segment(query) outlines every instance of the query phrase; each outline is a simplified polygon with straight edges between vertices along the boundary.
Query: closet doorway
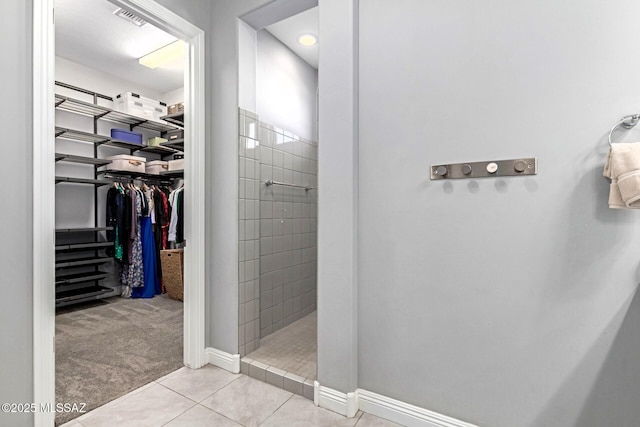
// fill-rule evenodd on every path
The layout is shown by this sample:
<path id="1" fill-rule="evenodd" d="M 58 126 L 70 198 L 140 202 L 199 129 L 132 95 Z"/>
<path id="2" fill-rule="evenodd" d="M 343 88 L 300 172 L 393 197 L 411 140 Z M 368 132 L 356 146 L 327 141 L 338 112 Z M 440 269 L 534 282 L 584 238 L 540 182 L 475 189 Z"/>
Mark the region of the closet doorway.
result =
<path id="1" fill-rule="evenodd" d="M 52 343 L 55 339 L 55 301 L 61 302 L 60 294 L 56 295 L 54 284 L 62 280 L 54 272 L 61 263 L 56 250 L 76 249 L 75 242 L 66 241 L 58 246 L 50 230 L 79 232 L 97 236 L 106 231 L 100 216 L 105 205 L 100 206 L 97 189 L 88 216 L 93 216 L 91 226 L 73 228 L 70 224 L 56 225 L 55 210 L 55 183 L 72 184 L 102 185 L 103 177 L 64 179 L 57 174 L 53 159 L 59 160 L 52 130 L 56 128 L 55 137 L 66 131 L 71 136 L 84 138 L 93 146 L 96 134 L 105 135 L 96 123 L 92 131 L 70 132 L 55 122 L 54 108 L 74 98 L 68 93 L 58 96 L 60 88 L 82 89 L 82 82 L 67 86 L 53 85 L 58 75 L 55 71 L 56 57 L 54 40 L 53 12 L 54 0 L 44 0 L 34 4 L 34 257 L 34 386 L 36 402 L 61 402 L 55 395 L 55 355 Z M 111 0 L 109 5 L 121 7 L 129 14 L 141 19 L 176 38 L 186 41 L 187 58 L 184 73 L 184 179 L 189 196 L 184 198 L 184 239 L 189 243 L 184 249 L 184 330 L 182 364 L 194 368 L 204 365 L 204 155 L 204 35 L 201 30 L 151 0 Z M 74 163 L 81 163 L 81 168 L 90 165 L 98 167 L 96 158 L 103 157 L 94 153 L 66 158 Z M 54 414 L 35 414 L 35 425 L 52 425 Z M 85 103 L 93 103 L 75 99 L 76 111 L 82 114 L 87 112 Z M 62 277 L 71 286 L 75 279 L 70 275 Z M 106 114 L 90 112 L 96 118 L 107 118 Z M 71 197 L 70 204 L 79 203 L 78 198 Z M 103 344 L 106 348 L 110 341 L 107 334 Z M 104 237 L 96 237 L 96 242 L 104 242 Z M 138 123 L 129 122 L 132 131 Z M 121 139 L 111 135 L 110 142 Z M 101 142 L 94 145 L 116 145 Z M 95 277 L 97 283 L 106 277 Z M 96 99 L 104 94 L 92 94 Z M 80 232 L 75 228 L 87 228 Z M 106 382 L 111 378 L 100 378 Z"/>

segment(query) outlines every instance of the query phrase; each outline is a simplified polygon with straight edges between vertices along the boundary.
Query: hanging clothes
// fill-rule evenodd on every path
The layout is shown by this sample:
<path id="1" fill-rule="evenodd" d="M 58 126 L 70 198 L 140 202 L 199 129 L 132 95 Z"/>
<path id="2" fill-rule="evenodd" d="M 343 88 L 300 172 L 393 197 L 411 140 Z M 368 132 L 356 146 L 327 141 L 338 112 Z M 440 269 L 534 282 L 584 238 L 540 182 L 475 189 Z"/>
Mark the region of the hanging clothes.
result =
<path id="1" fill-rule="evenodd" d="M 132 289 L 144 286 L 143 260 L 141 236 L 141 216 L 143 203 L 138 190 L 134 189 L 128 191 L 128 198 L 132 207 L 131 211 L 126 213 L 125 217 L 130 218 L 131 227 L 129 231 L 127 246 L 130 246 L 128 263 L 122 265 L 120 272 L 120 277 L 123 287 L 121 295 L 124 297 L 131 297 Z"/>
<path id="2" fill-rule="evenodd" d="M 108 240 L 115 244 L 107 250 L 120 265 L 119 278 L 122 284 L 122 297 L 149 298 L 164 292 L 160 255 L 160 250 L 168 248 L 170 235 L 174 246 L 177 238 L 179 244 L 184 240 L 184 218 L 183 187 L 173 190 L 166 187 L 148 187 L 143 184 L 144 191 L 130 184 L 124 185 L 117 183 L 107 191 L 106 212 L 106 225 L 113 228 L 107 231 Z"/>
<path id="3" fill-rule="evenodd" d="M 169 201 L 169 197 L 170 191 L 165 187 L 160 189 L 161 193 L 163 209 L 164 220 L 161 224 L 162 230 L 162 249 L 168 249 L 168 232 L 170 224 L 171 212 Z"/>
<path id="4" fill-rule="evenodd" d="M 171 208 L 171 216 L 168 235 L 168 241 L 178 244 L 183 242 L 183 222 L 184 216 L 183 209 L 183 187 L 182 187 L 170 193 L 169 201 Z"/>
<path id="5" fill-rule="evenodd" d="M 152 189 L 152 195 L 154 207 L 152 215 L 152 223 L 154 227 L 154 234 L 157 231 L 158 238 L 157 243 L 158 249 L 166 249 L 167 240 L 166 236 L 169 225 L 169 220 L 168 203 L 165 194 L 158 188 Z"/>
<path id="6" fill-rule="evenodd" d="M 157 255 L 155 245 L 155 238 L 153 233 L 151 212 L 153 211 L 153 200 L 150 190 L 141 194 L 146 208 L 140 210 L 147 214 L 141 216 L 141 242 L 143 266 L 143 286 L 134 288 L 131 295 L 132 298 L 152 298 L 157 294 L 161 293 L 160 282 L 157 273 Z"/>
<path id="7" fill-rule="evenodd" d="M 167 248 L 167 233 L 169 225 L 169 220 L 168 203 L 165 195 L 161 189 L 155 186 L 152 190 L 152 196 L 154 208 L 152 214 L 152 224 L 155 241 L 157 274 L 160 281 L 161 288 L 161 292 L 165 293 L 164 283 L 162 277 L 162 269 L 161 264 L 160 251 Z"/>
<path id="8" fill-rule="evenodd" d="M 108 256 L 113 256 L 119 262 L 123 262 L 124 252 L 122 242 L 123 236 L 126 236 L 123 219 L 125 210 L 124 195 L 124 191 L 116 184 L 107 191 L 106 214 L 106 226 L 114 229 L 106 231 L 107 240 L 114 243 L 113 247 L 107 248 L 106 252 Z"/>
<path id="9" fill-rule="evenodd" d="M 176 243 L 184 243 L 184 190 L 182 189 L 178 195 L 178 215 L 176 230 Z"/>

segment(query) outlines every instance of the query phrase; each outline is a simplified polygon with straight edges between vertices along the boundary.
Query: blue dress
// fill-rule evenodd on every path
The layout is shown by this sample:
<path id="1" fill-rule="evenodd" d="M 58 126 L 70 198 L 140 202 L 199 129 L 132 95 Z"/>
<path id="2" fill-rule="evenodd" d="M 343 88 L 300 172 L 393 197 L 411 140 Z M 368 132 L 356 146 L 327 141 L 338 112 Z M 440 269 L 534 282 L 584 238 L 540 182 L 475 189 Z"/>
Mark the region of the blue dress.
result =
<path id="1" fill-rule="evenodd" d="M 144 285 L 141 287 L 133 288 L 131 298 L 152 298 L 157 294 L 161 293 L 160 281 L 157 274 L 155 242 L 150 215 L 141 217 L 141 235 L 142 251 L 143 267 Z"/>

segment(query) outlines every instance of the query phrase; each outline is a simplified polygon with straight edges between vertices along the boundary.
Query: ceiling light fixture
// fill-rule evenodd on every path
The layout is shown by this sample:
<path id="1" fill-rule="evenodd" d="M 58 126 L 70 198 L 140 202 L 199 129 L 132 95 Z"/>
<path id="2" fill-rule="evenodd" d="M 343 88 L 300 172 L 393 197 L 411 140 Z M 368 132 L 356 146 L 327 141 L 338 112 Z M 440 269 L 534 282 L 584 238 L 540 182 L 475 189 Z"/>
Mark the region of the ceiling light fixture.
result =
<path id="1" fill-rule="evenodd" d="M 138 59 L 140 64 L 149 68 L 154 69 L 168 63 L 183 57 L 185 50 L 185 43 L 181 40 L 177 40 Z"/>
<path id="2" fill-rule="evenodd" d="M 300 35 L 297 39 L 298 43 L 304 46 L 308 47 L 316 45 L 318 41 L 318 39 L 316 35 L 309 33 L 308 33 Z"/>

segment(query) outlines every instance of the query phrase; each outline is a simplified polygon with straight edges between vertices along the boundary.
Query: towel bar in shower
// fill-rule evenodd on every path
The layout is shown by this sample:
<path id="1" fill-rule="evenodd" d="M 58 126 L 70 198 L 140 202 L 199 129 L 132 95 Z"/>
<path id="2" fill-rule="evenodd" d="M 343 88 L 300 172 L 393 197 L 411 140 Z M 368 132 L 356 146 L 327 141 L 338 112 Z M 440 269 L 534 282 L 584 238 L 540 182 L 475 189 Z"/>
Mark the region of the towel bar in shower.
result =
<path id="1" fill-rule="evenodd" d="M 292 187 L 297 188 L 301 188 L 305 189 L 305 191 L 313 190 L 314 188 L 315 187 L 310 187 L 292 184 L 279 182 L 271 180 L 267 180 L 266 182 L 265 180 L 265 185 L 268 186 L 275 185 Z"/>
<path id="2" fill-rule="evenodd" d="M 608 135 L 608 142 L 611 147 L 612 144 L 612 135 L 615 130 L 618 126 L 622 126 L 626 129 L 631 129 L 637 125 L 640 121 L 640 114 L 636 114 L 630 115 L 624 117 L 613 126 L 610 131 Z"/>

